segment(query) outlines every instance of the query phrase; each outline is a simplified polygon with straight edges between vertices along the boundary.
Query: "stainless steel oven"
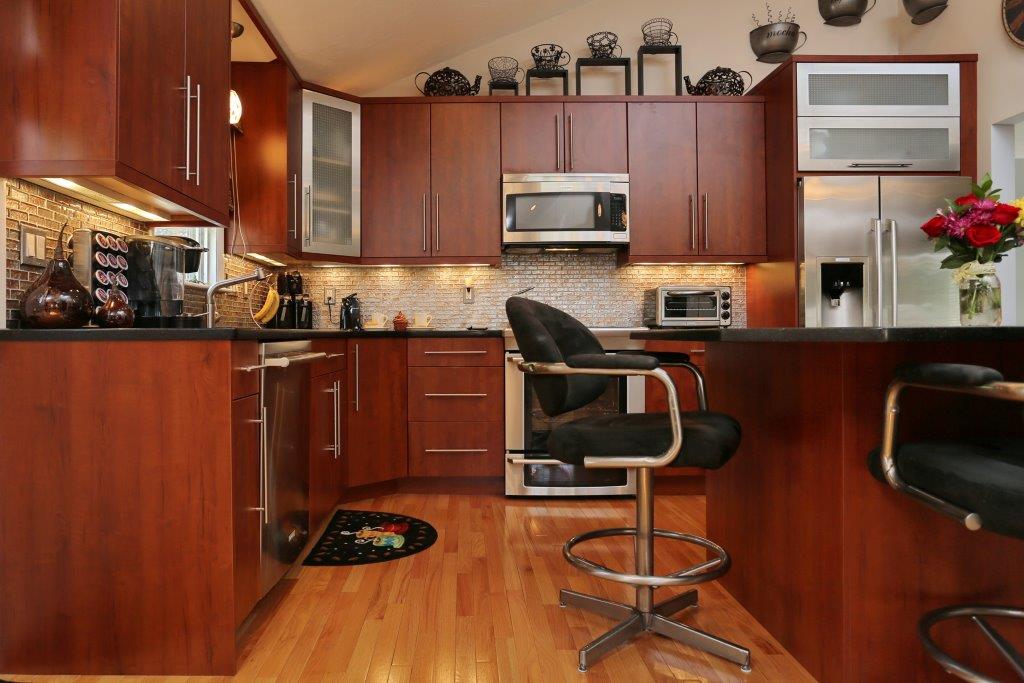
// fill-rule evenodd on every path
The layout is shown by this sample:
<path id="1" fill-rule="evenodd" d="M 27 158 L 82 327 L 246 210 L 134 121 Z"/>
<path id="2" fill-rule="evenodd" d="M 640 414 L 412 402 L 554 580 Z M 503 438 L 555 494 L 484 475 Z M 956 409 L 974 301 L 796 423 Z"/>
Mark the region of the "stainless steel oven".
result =
<path id="1" fill-rule="evenodd" d="M 503 178 L 503 210 L 504 214 L 503 245 L 629 245 L 628 211 L 629 177 L 624 174 L 505 174 Z"/>
<path id="2" fill-rule="evenodd" d="M 511 496 L 592 496 L 631 495 L 635 493 L 634 471 L 625 469 L 591 469 L 562 463 L 551 458 L 547 451 L 546 443 L 551 430 L 558 425 L 584 416 L 623 413 L 642 413 L 645 409 L 644 377 L 612 378 L 604 394 L 588 406 L 552 419 L 543 412 L 531 387 L 531 379 L 519 370 L 516 363 L 522 360 L 510 331 L 506 335 L 505 421 L 506 437 L 505 493 Z M 607 351 L 643 349 L 643 343 L 628 339 L 631 329 L 616 328 L 592 329 Z"/>

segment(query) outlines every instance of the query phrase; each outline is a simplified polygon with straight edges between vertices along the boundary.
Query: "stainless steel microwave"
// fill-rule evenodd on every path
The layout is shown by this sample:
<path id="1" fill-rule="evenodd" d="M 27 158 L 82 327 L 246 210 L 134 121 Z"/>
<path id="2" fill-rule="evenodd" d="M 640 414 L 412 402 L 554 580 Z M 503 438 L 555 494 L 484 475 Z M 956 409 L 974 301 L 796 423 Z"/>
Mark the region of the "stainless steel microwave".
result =
<path id="1" fill-rule="evenodd" d="M 629 245 L 628 207 L 629 189 L 629 177 L 625 174 L 557 174 L 507 174 L 503 176 L 503 202 L 504 212 L 503 245 Z"/>
<path id="2" fill-rule="evenodd" d="M 655 316 L 647 322 L 655 327 L 723 327 L 730 326 L 732 321 L 732 306 L 731 287 L 710 287 L 704 288 L 679 285 L 658 287 L 654 292 Z"/>

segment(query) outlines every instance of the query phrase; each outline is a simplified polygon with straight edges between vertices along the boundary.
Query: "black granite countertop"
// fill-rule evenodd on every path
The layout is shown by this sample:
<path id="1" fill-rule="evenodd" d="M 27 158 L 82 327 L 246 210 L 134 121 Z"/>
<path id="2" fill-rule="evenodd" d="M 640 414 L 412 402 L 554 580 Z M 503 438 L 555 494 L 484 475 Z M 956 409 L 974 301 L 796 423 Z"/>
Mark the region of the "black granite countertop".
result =
<path id="1" fill-rule="evenodd" d="M 258 329 L 252 328 L 150 329 L 137 328 L 119 329 L 82 328 L 66 330 L 30 330 L 24 329 L 0 330 L 0 342 L 15 341 L 170 341 L 193 340 L 198 341 L 225 340 L 289 341 L 293 340 L 355 337 L 364 338 L 418 338 L 423 337 L 446 338 L 457 337 L 480 338 L 502 338 L 502 329 L 475 330 L 453 329 L 410 330 L 405 332 L 396 332 L 392 330 L 366 330 L 359 332 L 331 329 L 297 330 Z"/>
<path id="2" fill-rule="evenodd" d="M 655 329 L 631 333 L 631 338 L 640 340 L 714 342 L 830 342 L 834 343 L 857 342 L 873 343 L 900 342 L 999 342 L 1024 340 L 1024 327 L 908 327 L 886 328 L 869 327 L 865 328 L 697 328 Z"/>

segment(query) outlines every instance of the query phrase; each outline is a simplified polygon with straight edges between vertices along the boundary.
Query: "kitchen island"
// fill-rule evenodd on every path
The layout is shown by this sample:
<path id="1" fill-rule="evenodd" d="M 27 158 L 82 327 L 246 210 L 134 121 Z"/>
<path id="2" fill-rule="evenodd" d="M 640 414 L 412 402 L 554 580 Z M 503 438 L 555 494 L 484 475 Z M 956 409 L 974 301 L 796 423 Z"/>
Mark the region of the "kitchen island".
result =
<path id="1" fill-rule="evenodd" d="M 743 437 L 738 453 L 723 470 L 707 473 L 707 535 L 730 551 L 735 564 L 722 581 L 730 592 L 820 681 L 946 680 L 946 675 L 925 653 L 917 638 L 917 621 L 926 611 L 961 602 L 1024 605 L 1024 544 L 986 531 L 972 532 L 872 478 L 866 466 L 869 451 L 881 442 L 884 393 L 897 365 L 910 362 L 959 362 L 995 367 L 1011 380 L 1024 379 L 1023 328 L 801 328 L 654 330 L 634 333 L 633 338 L 663 342 L 705 342 L 711 409 L 733 415 L 742 425 Z M 1022 432 L 1020 405 L 911 388 L 901 402 L 900 437 L 905 440 Z M 961 660 L 998 673 L 1001 662 L 976 629 L 950 623 L 936 630 L 938 641 Z"/>
<path id="2" fill-rule="evenodd" d="M 313 537 L 340 498 L 407 485 L 444 487 L 481 485 L 500 491 L 504 430 L 501 407 L 504 354 L 501 330 L 374 331 L 224 329 L 204 330 L 0 330 L 0 671 L 30 674 L 232 675 L 236 672 L 237 641 L 255 604 L 265 593 L 260 568 L 268 512 L 267 447 L 308 462 L 308 520 L 301 534 Z M 310 340 L 306 358 L 264 369 L 259 342 Z M 284 402 L 267 390 L 266 372 L 306 372 Z M 275 432 L 276 411 L 266 409 L 271 399 L 297 416 L 289 431 Z M 460 392 L 445 402 L 443 415 L 425 414 L 436 391 Z M 476 399 L 467 384 L 490 386 L 488 400 Z M 431 449 L 455 452 L 442 461 Z"/>

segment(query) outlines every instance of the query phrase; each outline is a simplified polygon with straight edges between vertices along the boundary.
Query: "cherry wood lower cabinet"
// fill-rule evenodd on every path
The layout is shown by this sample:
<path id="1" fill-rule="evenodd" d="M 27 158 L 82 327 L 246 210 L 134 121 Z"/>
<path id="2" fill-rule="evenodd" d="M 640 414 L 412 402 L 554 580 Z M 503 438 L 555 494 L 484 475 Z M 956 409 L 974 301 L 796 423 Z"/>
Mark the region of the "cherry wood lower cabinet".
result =
<path id="1" fill-rule="evenodd" d="M 232 447 L 233 505 L 235 619 L 236 628 L 242 623 L 259 600 L 259 590 L 263 513 L 261 508 L 260 437 L 261 429 L 260 398 L 257 394 L 232 401 L 232 425 L 231 429 Z"/>
<path id="2" fill-rule="evenodd" d="M 347 472 L 347 486 L 352 487 L 381 482 L 403 477 L 408 473 L 407 379 L 406 375 L 407 359 L 406 340 L 401 338 L 354 338 L 348 340 L 347 361 L 347 427 L 345 461 Z"/>
<path id="3" fill-rule="evenodd" d="M 409 369 L 409 421 L 501 421 L 504 411 L 504 399 L 503 390 L 504 372 L 502 367 L 414 367 Z"/>
<path id="4" fill-rule="evenodd" d="M 344 470 L 345 420 L 347 413 L 344 409 L 345 393 L 345 376 L 343 371 L 312 377 L 310 389 L 310 455 L 309 478 L 309 526 L 311 534 L 316 531 L 324 519 L 335 507 L 343 490 L 345 474 Z"/>
<path id="5" fill-rule="evenodd" d="M 409 441 L 410 475 L 426 477 L 454 476 L 467 477 L 497 477 L 503 474 L 504 440 L 503 422 L 412 422 L 409 426 Z"/>

